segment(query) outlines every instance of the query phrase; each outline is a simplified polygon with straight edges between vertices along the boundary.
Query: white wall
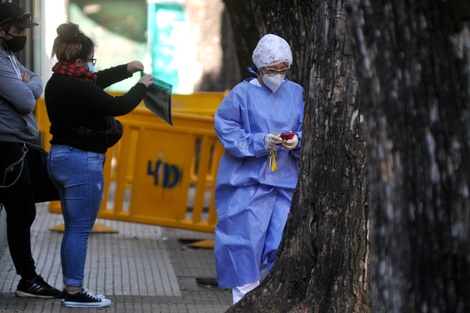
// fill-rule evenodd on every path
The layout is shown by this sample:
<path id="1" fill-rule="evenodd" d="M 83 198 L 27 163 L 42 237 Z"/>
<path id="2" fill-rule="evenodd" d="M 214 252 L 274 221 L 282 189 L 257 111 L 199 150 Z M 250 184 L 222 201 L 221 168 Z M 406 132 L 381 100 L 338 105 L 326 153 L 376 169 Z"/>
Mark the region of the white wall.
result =
<path id="1" fill-rule="evenodd" d="M 68 0 L 46 0 L 41 2 L 42 4 L 40 10 L 41 11 L 39 25 L 38 25 L 41 40 L 39 48 L 41 52 L 41 62 L 39 71 L 43 84 L 45 85 L 52 73 L 51 69 L 54 63 L 51 60 L 51 52 L 54 40 L 57 35 L 56 30 L 59 25 L 67 21 L 67 10 Z"/>

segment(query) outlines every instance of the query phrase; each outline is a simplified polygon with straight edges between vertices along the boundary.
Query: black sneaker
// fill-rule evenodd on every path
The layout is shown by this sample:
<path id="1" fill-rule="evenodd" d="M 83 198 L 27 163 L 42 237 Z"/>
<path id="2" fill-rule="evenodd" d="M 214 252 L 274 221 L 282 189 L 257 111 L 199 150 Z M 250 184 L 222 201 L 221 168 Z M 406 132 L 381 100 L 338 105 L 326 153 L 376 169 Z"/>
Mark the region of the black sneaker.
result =
<path id="1" fill-rule="evenodd" d="M 62 294 L 59 290 L 51 286 L 45 282 L 41 276 L 37 276 L 34 278 L 26 281 L 21 279 L 17 287 L 15 294 L 20 297 L 31 297 L 48 299 L 57 298 L 61 298 Z"/>
<path id="2" fill-rule="evenodd" d="M 64 302 L 65 297 L 67 294 L 66 288 L 65 290 L 64 288 L 61 294 L 61 297 L 59 298 L 63 299 L 60 301 Z M 105 298 L 105 296 L 103 295 L 97 294 L 99 295 L 94 295 L 98 298 Z"/>
<path id="3" fill-rule="evenodd" d="M 107 299 L 101 295 L 97 296 L 90 292 L 86 289 L 82 289 L 79 293 L 75 294 L 66 293 L 66 294 L 62 302 L 66 307 L 105 307 L 111 305 L 111 300 Z"/>

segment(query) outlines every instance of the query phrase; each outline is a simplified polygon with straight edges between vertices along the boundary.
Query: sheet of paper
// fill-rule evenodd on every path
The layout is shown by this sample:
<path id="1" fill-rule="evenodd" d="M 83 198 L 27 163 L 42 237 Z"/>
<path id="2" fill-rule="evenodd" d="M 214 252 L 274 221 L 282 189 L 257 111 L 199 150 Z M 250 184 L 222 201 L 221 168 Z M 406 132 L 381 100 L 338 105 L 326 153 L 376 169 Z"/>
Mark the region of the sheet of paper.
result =
<path id="1" fill-rule="evenodd" d="M 171 107 L 171 103 L 172 85 L 153 77 L 153 82 L 148 88 L 147 93 L 143 100 L 146 107 L 153 113 L 172 126 Z M 142 75 L 146 75 L 143 72 Z"/>

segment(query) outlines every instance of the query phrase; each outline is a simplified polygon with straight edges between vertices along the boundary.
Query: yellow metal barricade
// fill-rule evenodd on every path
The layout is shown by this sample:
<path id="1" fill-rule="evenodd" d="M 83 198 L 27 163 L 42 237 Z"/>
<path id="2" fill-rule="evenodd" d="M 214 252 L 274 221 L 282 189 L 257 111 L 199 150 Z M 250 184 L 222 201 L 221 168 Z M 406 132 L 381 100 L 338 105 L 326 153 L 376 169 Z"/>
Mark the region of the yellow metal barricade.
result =
<path id="1" fill-rule="evenodd" d="M 190 94 L 172 94 L 172 113 L 183 113 L 200 115 L 213 116 L 216 110 L 228 92 L 201 92 Z M 122 93 L 110 92 L 110 94 L 117 96 L 122 95 Z"/>
<path id="2" fill-rule="evenodd" d="M 209 93 L 194 96 L 174 95 L 172 102 L 179 105 L 174 106 L 172 115 L 173 127 L 167 124 L 153 114 L 141 104 L 129 114 L 118 118 L 123 125 L 124 133 L 118 144 L 108 150 L 104 171 L 105 185 L 104 196 L 98 217 L 103 218 L 209 232 L 213 232 L 217 219 L 214 200 L 214 183 L 219 161 L 224 150 L 217 138 L 213 126 L 213 115 L 224 94 Z M 43 99 L 38 99 L 36 114 L 45 149 L 49 150 L 50 145 L 49 123 Z M 51 202 L 50 212 L 60 213 L 60 202 Z M 198 100 L 205 101 L 205 106 L 194 105 Z"/>

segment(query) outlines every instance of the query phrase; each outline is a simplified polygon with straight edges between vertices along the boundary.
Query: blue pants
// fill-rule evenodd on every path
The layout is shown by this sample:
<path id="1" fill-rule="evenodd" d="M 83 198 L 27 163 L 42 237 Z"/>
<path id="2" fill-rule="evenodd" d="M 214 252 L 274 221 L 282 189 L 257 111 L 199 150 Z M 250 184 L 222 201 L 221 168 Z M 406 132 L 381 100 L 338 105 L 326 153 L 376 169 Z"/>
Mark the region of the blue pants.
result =
<path id="1" fill-rule="evenodd" d="M 84 280 L 84 273 L 89 235 L 95 222 L 100 206 L 103 195 L 104 180 L 103 175 L 103 167 L 105 159 L 105 154 L 85 151 L 66 145 L 52 145 L 49 156 L 48 163 L 49 176 L 59 191 L 61 204 L 65 227 L 61 248 L 61 259 L 64 284 L 71 286 L 83 286 Z"/>
<path id="2" fill-rule="evenodd" d="M 271 270 L 274 264 L 277 250 L 281 240 L 284 227 L 289 213 L 293 190 L 261 185 L 253 185 L 241 187 L 227 186 L 219 187 L 216 192 L 216 205 L 218 217 L 218 221 L 215 231 L 215 244 L 214 248 L 218 283 L 221 288 L 230 288 L 242 286 L 260 280 L 262 270 Z"/>

